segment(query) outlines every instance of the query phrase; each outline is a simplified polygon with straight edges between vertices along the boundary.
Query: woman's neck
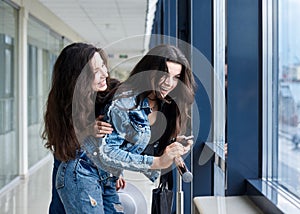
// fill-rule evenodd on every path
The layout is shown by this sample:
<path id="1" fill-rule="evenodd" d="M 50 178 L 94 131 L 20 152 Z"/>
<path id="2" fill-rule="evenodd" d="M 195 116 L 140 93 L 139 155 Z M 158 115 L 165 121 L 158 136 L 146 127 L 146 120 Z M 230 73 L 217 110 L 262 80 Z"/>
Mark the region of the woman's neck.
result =
<path id="1" fill-rule="evenodd" d="M 151 94 L 148 97 L 148 101 L 151 112 L 148 116 L 149 121 L 150 125 L 153 125 L 155 123 L 158 109 L 158 100 L 155 95 Z"/>
<path id="2" fill-rule="evenodd" d="M 149 100 L 155 101 L 154 100 L 156 101 L 158 99 L 154 93 L 153 92 L 147 96 Z"/>
<path id="3" fill-rule="evenodd" d="M 153 111 L 157 111 L 158 109 L 158 100 L 155 96 L 154 94 L 154 97 L 151 93 L 148 97 L 148 100 L 149 106 L 152 112 Z"/>

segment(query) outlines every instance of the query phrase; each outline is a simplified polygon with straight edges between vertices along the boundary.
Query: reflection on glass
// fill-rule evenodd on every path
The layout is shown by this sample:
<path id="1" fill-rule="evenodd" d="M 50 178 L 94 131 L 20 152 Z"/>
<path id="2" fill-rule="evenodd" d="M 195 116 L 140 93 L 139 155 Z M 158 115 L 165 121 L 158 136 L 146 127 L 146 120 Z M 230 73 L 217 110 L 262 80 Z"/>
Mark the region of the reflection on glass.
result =
<path id="1" fill-rule="evenodd" d="M 16 50 L 17 19 L 18 21 L 17 11 L 7 4 L 0 0 L 0 16 L 1 14 L 0 23 L 0 71 L 0 149 L 1 153 L 0 158 L 0 189 L 15 178 L 18 174 L 18 147 L 16 127 L 17 127 L 16 114 L 16 88 L 14 87 L 16 62 L 18 61 L 14 59 L 14 53 Z"/>
<path id="2" fill-rule="evenodd" d="M 300 19 L 300 1 L 296 0 L 279 0 L 278 3 L 278 107 L 278 161 L 277 165 L 278 169 L 278 175 L 274 177 L 280 185 L 291 192 L 300 197 L 300 124 L 299 126 L 300 118 L 300 39 L 300 28 L 297 27 Z"/>
<path id="3" fill-rule="evenodd" d="M 44 143 L 41 138 L 42 127 L 43 123 L 43 115 L 45 103 L 47 98 L 50 86 L 52 69 L 55 60 L 62 47 L 63 38 L 56 34 L 34 17 L 30 16 L 28 23 L 28 95 L 28 154 L 29 168 L 31 167 L 48 154 L 48 152 L 44 147 Z"/>

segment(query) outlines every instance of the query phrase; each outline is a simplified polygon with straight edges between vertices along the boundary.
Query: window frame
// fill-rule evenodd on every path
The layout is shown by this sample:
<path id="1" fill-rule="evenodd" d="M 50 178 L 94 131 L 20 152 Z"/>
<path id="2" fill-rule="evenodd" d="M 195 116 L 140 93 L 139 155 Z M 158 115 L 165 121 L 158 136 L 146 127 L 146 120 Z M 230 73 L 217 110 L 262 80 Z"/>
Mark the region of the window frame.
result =
<path id="1" fill-rule="evenodd" d="M 279 6 L 278 0 L 267 0 L 262 2 L 263 17 L 262 20 L 262 37 L 263 41 L 262 60 L 263 71 L 262 75 L 262 92 L 263 94 L 262 105 L 263 112 L 262 117 L 262 138 L 263 142 L 262 147 L 262 172 L 261 193 L 267 198 L 281 211 L 285 212 L 299 209 L 300 200 L 283 186 L 278 183 L 278 122 L 279 124 L 278 115 L 278 87 L 279 83 L 278 78 L 278 53 L 279 55 L 278 46 L 278 4 Z"/>

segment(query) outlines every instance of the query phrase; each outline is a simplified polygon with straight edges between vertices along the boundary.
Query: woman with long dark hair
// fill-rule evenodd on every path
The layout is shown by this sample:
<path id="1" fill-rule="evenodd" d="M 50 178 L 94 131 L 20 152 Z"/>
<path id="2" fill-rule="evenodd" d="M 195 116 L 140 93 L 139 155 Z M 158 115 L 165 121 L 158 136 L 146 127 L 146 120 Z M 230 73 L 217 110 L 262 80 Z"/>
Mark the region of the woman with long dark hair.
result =
<path id="1" fill-rule="evenodd" d="M 52 151 L 54 156 L 54 164 L 52 182 L 52 201 L 48 212 L 53 213 L 123 213 L 116 190 L 120 187 L 124 187 L 124 180 L 115 177 L 99 168 L 89 157 L 89 148 L 87 144 L 92 142 L 96 145 L 101 137 L 107 134 L 111 133 L 112 129 L 109 124 L 94 119 L 99 115 L 104 113 L 104 104 L 109 103 L 110 97 L 110 92 L 119 82 L 110 80 L 107 68 L 107 57 L 103 50 L 97 48 L 92 45 L 81 43 L 73 43 L 63 49 L 58 57 L 54 66 L 53 72 L 51 89 L 48 97 L 46 110 L 44 118 L 45 122 L 45 128 L 42 136 L 47 141 L 45 147 Z"/>
<path id="2" fill-rule="evenodd" d="M 192 142 L 185 146 L 175 140 L 179 135 L 185 134 L 187 120 L 190 116 L 189 111 L 194 98 L 194 94 L 195 84 L 189 63 L 185 56 L 177 47 L 169 45 L 159 45 L 150 50 L 136 65 L 125 82 L 121 84 L 116 93 L 106 115 L 106 120 L 113 125 L 114 131 L 105 137 L 103 143 L 100 147 L 100 158 L 103 168 L 117 176 L 125 169 L 142 172 L 146 175 L 153 181 L 157 178 L 159 174 L 158 170 L 167 168 L 173 163 L 174 158 L 182 156 L 188 152 Z M 150 153 L 149 147 L 153 147 Z"/>

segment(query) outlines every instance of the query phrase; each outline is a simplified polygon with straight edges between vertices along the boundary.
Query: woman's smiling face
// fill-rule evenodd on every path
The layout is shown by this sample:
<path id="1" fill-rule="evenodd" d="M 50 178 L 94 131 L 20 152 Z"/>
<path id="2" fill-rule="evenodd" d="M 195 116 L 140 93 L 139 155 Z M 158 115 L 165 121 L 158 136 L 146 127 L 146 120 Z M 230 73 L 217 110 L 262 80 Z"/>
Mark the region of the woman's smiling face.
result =
<path id="1" fill-rule="evenodd" d="M 160 79 L 159 83 L 158 87 L 159 86 L 160 95 L 164 98 L 176 87 L 180 78 L 182 67 L 182 65 L 181 64 L 169 61 L 166 62 L 168 69 L 168 73 Z"/>
<path id="2" fill-rule="evenodd" d="M 105 91 L 107 88 L 107 82 L 106 80 L 108 76 L 108 71 L 106 65 L 105 65 L 103 60 L 98 52 L 96 52 L 90 62 L 90 66 L 95 76 L 94 80 L 92 84 L 92 87 L 94 91 Z"/>

